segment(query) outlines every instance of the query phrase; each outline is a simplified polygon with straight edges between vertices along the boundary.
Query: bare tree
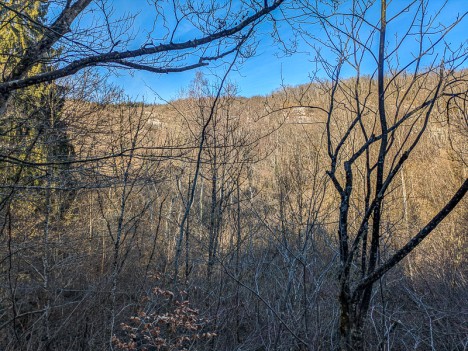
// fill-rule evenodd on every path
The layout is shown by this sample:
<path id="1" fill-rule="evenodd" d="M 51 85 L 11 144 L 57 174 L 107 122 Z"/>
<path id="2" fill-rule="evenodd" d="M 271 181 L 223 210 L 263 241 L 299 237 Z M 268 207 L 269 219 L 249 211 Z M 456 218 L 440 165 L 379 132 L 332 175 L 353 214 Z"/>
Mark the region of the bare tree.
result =
<path id="1" fill-rule="evenodd" d="M 0 107 L 4 110 L 7 101 L 13 91 L 40 83 L 48 82 L 71 75 L 87 67 L 103 66 L 113 68 L 123 68 L 148 71 L 160 74 L 179 72 L 201 67 L 241 49 L 248 39 L 252 37 L 256 26 L 282 4 L 285 0 L 266 1 L 260 4 L 255 1 L 243 1 L 234 7 L 231 1 L 209 3 L 196 1 L 180 2 L 176 0 L 162 6 L 158 1 L 151 2 L 154 20 L 149 29 L 140 29 L 147 35 L 143 43 L 131 34 L 139 30 L 134 27 L 135 14 L 122 19 L 114 19 L 112 3 L 102 0 L 77 0 L 75 1 L 54 1 L 47 5 L 49 15 L 41 22 L 22 11 L 22 2 L 0 2 L 3 25 L 18 22 L 39 32 L 36 40 L 26 47 L 18 46 L 15 51 L 2 53 L 6 57 L 10 56 L 16 59 L 6 59 L 0 85 Z M 35 73 L 34 68 L 39 63 L 48 63 L 50 68 L 44 72 Z M 182 27 L 190 28 L 191 37 L 183 36 Z M 51 52 L 55 48 L 60 50 Z"/>
<path id="2" fill-rule="evenodd" d="M 410 163 L 412 154 L 424 137 L 428 124 L 449 99 L 464 105 L 466 98 L 465 72 L 457 70 L 466 58 L 466 47 L 450 48 L 445 39 L 454 28 L 464 20 L 466 12 L 458 16 L 450 23 L 438 23 L 443 8 L 430 9 L 431 2 L 417 0 L 402 4 L 382 0 L 377 2 L 356 1 L 344 4 L 328 13 L 321 8 L 307 7 L 319 17 L 323 35 L 312 39 L 308 33 L 303 33 L 311 42 L 316 53 L 315 60 L 329 77 L 317 86 L 327 98 L 328 105 L 325 109 L 327 148 L 330 164 L 328 174 L 339 198 L 337 239 L 340 261 L 339 275 L 340 287 L 339 300 L 341 312 L 339 320 L 340 350 L 360 350 L 365 347 L 363 334 L 375 285 L 417 247 L 462 200 L 468 189 L 468 182 L 466 178 L 442 208 L 424 225 L 403 242 L 398 242 L 390 249 L 387 244 L 391 232 L 385 229 L 387 221 L 391 219 L 388 195 L 393 189 L 404 164 Z M 400 51 L 410 48 L 412 56 L 404 55 Z M 402 19 L 408 22 L 406 29 L 401 27 Z M 395 39 L 389 38 L 388 33 L 395 33 Z M 354 77 L 346 79 L 350 71 Z"/>

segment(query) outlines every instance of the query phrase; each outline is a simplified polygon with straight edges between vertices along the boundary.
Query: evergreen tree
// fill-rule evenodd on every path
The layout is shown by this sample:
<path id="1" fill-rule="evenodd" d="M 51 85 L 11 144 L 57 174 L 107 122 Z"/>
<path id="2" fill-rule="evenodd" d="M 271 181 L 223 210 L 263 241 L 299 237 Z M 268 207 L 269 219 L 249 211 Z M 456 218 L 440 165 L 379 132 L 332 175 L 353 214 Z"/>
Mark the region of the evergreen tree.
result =
<path id="1" fill-rule="evenodd" d="M 66 126 L 61 113 L 64 102 L 65 89 L 54 82 L 41 84 L 16 91 L 10 99 L 5 112 L 0 118 L 0 150 L 2 157 L 0 168 L 0 176 L 8 191 L 2 191 L 3 199 L 12 195 L 11 189 L 29 187 L 45 187 L 47 176 L 52 177 L 52 183 L 61 182 L 59 174 L 65 175 L 65 183 L 69 183 L 68 166 L 39 166 L 44 164 L 67 160 L 73 153 L 73 148 L 67 137 Z M 9 0 L 0 11 L 0 65 L 3 78 L 7 76 L 15 65 L 23 56 L 28 48 L 44 35 L 43 30 L 48 7 L 48 1 L 33 1 Z M 53 66 L 45 62 L 39 62 L 28 73 L 32 75 L 51 70 Z M 52 50 L 46 54 L 51 58 L 57 51 Z M 48 185 L 52 185 L 49 178 Z"/>

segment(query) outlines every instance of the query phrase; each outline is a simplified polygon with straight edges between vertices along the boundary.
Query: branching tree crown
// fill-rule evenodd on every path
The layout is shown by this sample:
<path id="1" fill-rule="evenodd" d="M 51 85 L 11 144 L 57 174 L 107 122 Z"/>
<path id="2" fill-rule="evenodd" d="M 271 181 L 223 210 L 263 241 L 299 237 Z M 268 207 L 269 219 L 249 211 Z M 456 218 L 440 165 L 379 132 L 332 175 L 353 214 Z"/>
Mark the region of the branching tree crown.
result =
<path id="1" fill-rule="evenodd" d="M 122 22 L 124 29 L 111 19 L 112 8 L 107 1 L 78 0 L 51 2 L 47 8 L 54 10 L 48 12 L 44 23 L 37 21 L 31 11 L 24 11 L 15 4 L 5 1 L 0 2 L 4 19 L 17 18 L 14 25 L 30 27 L 41 34 L 35 42 L 26 43 L 16 61 L 5 71 L 0 84 L 1 103 L 2 107 L 12 91 L 71 75 L 87 67 L 106 66 L 150 71 L 156 73 L 164 73 L 179 72 L 205 66 L 230 54 L 241 49 L 252 36 L 258 24 L 282 5 L 285 0 L 266 1 L 260 4 L 254 1 L 224 2 L 173 1 L 171 6 L 160 7 L 158 2 L 154 0 L 154 32 L 149 32 L 146 42 L 135 48 L 134 44 L 126 26 L 132 17 Z M 31 70 L 37 63 L 50 60 L 54 63 L 54 68 L 46 72 L 31 74 Z M 100 13 L 102 26 L 93 27 L 93 13 Z M 193 37 L 180 36 L 180 27 L 190 28 Z M 60 52 L 52 58 L 49 54 L 53 48 L 60 48 Z M 45 7 L 37 1 L 36 12 Z M 79 19 L 87 24 L 87 28 L 80 24 Z M 4 61 L 14 61 L 5 56 Z"/>

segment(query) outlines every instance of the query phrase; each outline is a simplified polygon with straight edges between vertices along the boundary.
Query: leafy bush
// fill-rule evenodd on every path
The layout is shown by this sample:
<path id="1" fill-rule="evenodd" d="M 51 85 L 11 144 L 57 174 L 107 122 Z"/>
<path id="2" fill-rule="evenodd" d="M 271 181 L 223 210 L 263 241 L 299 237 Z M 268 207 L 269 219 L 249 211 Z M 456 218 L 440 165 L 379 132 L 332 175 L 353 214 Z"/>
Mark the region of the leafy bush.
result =
<path id="1" fill-rule="evenodd" d="M 212 332 L 201 332 L 209 321 L 199 317 L 199 311 L 191 307 L 188 300 L 184 300 L 180 301 L 176 300 L 173 292 L 157 287 L 153 289 L 151 296 L 146 298 L 147 306 L 147 311 L 139 310 L 136 316 L 132 316 L 127 323 L 121 323 L 121 329 L 120 336 L 114 336 L 113 341 L 117 349 L 124 350 L 153 351 L 153 350 L 170 351 L 180 351 L 187 350 L 196 342 L 202 340 L 209 340 L 217 335 Z M 182 291 L 179 296 L 186 296 L 186 293 Z"/>

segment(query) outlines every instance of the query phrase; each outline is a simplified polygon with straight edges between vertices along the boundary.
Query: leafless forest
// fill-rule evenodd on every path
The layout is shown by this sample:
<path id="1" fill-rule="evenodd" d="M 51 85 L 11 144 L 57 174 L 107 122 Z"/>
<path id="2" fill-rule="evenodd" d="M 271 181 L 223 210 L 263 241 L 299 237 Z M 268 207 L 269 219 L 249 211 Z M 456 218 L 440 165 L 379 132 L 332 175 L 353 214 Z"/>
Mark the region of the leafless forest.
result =
<path id="1" fill-rule="evenodd" d="M 377 1 L 169 1 L 166 5 L 154 0 L 154 29 L 143 42 L 134 32 L 136 14 L 120 19 L 112 18 L 112 1 L 0 1 L 0 278 L 0 350 L 389 350 L 468 350 L 468 204 L 465 197 L 468 187 L 468 80 L 466 45 L 449 45 L 445 40 L 458 26 L 466 26 L 465 12 L 447 22 L 440 2 L 417 0 L 405 2 Z M 278 87 L 268 96 L 242 97 L 228 75 L 252 55 L 265 34 L 274 38 L 280 49 L 294 55 L 294 43 L 281 33 L 281 25 L 289 27 L 296 39 L 307 42 L 311 57 L 310 84 Z M 141 70 L 163 75 L 198 69 L 215 62 L 226 68 L 217 78 L 199 71 L 177 99 L 159 104 L 136 102 L 106 82 L 106 76 L 122 69 Z M 180 40 L 178 28 L 191 25 L 194 38 Z M 409 58 L 402 53 L 414 42 L 419 43 Z"/>

